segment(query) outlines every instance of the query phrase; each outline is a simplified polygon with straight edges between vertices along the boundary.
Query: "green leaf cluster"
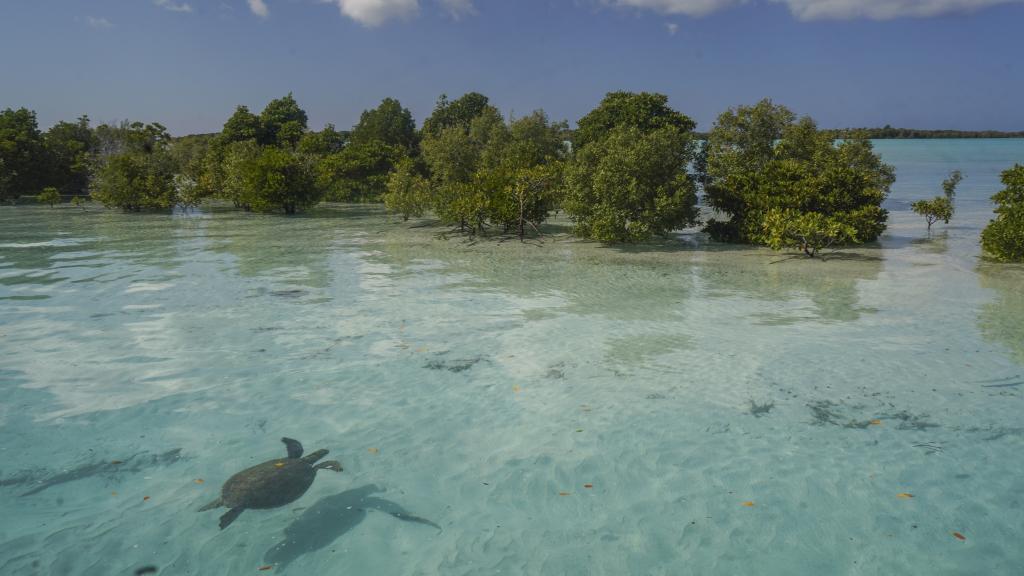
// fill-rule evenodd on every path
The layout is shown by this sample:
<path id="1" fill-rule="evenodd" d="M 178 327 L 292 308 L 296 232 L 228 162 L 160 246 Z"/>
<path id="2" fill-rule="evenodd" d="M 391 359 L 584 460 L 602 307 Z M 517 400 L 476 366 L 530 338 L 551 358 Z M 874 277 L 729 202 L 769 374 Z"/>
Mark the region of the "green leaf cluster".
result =
<path id="1" fill-rule="evenodd" d="M 1005 188 L 992 197 L 997 206 L 995 210 L 996 218 L 991 221 L 982 232 L 982 246 L 985 252 L 997 260 L 1009 262 L 1024 262 L 1024 165 L 1016 165 L 1002 173 L 1001 178 Z"/>
<path id="2" fill-rule="evenodd" d="M 954 215 L 955 209 L 954 201 L 957 187 L 963 179 L 962 173 L 958 170 L 954 170 L 942 184 L 944 196 L 938 196 L 930 200 L 923 200 L 914 202 L 911 207 L 914 212 L 925 217 L 929 231 L 934 223 L 941 219 L 947 225 Z"/>

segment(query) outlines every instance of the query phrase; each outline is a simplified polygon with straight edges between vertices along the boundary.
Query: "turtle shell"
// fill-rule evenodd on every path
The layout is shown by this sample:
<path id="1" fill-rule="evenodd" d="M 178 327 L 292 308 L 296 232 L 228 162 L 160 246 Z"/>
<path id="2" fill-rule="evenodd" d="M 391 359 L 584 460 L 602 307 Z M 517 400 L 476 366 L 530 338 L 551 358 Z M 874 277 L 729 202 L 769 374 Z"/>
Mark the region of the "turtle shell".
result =
<path id="1" fill-rule="evenodd" d="M 230 508 L 266 509 L 282 506 L 297 500 L 306 492 L 315 479 L 316 471 L 310 464 L 301 459 L 282 458 L 265 462 L 236 473 L 222 487 L 222 500 L 224 505 Z"/>

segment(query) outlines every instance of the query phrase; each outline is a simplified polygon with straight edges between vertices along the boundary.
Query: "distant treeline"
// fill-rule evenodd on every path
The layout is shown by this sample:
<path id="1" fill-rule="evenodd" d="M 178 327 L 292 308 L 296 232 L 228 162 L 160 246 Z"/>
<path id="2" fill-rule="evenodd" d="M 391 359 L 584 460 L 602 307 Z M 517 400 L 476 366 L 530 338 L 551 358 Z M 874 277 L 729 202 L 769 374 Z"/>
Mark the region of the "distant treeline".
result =
<path id="1" fill-rule="evenodd" d="M 829 130 L 838 138 L 845 138 L 855 134 L 861 135 L 870 139 L 976 139 L 999 138 L 1024 138 L 1024 131 L 1011 132 L 990 130 L 980 131 L 938 130 L 932 130 L 901 128 L 897 128 L 887 125 L 880 128 L 854 128 Z"/>

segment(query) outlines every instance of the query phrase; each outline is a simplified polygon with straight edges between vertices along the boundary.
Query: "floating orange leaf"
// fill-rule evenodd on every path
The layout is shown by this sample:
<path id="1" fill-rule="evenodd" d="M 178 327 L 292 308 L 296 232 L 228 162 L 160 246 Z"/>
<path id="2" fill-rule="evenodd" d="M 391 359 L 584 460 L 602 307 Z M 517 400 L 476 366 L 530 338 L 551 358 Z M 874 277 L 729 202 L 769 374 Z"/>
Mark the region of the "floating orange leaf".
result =
<path id="1" fill-rule="evenodd" d="M 379 449 L 374 447 L 370 447 L 372 448 L 368 448 L 368 452 L 375 455 L 379 453 Z"/>
<path id="2" fill-rule="evenodd" d="M 266 565 L 264 566 L 259 567 L 258 571 L 265 571 L 272 570 L 274 566 L 270 565 Z"/>
<path id="3" fill-rule="evenodd" d="M 742 506 L 747 507 L 754 507 L 755 505 L 756 504 L 752 501 L 747 501 L 742 503 Z"/>
<path id="4" fill-rule="evenodd" d="M 521 390 L 520 386 L 516 385 L 515 384 L 512 388 L 513 392 L 517 393 L 521 391 Z"/>
<path id="5" fill-rule="evenodd" d="M 952 535 L 959 540 L 964 541 L 966 540 L 966 537 L 962 534 L 958 532 L 952 532 Z"/>
<path id="6" fill-rule="evenodd" d="M 904 499 L 910 499 L 914 498 L 914 495 L 910 493 L 899 493 L 898 495 L 897 493 L 897 498 Z"/>
<path id="7" fill-rule="evenodd" d="M 113 496 L 117 496 L 118 493 L 115 491 L 110 494 Z"/>
<path id="8" fill-rule="evenodd" d="M 150 500 L 150 496 L 144 496 L 143 500 L 146 501 Z"/>
<path id="9" fill-rule="evenodd" d="M 584 488 L 590 489 L 593 488 L 593 484 L 587 483 L 588 484 L 584 484 Z"/>
<path id="10" fill-rule="evenodd" d="M 882 421 L 879 419 L 873 419 L 875 420 L 871 420 L 869 424 L 872 425 L 882 425 Z"/>
<path id="11" fill-rule="evenodd" d="M 564 492 L 559 492 L 559 496 L 569 496 L 570 494 L 571 493 L 567 492 L 562 491 Z"/>
<path id="12" fill-rule="evenodd" d="M 110 462 L 114 465 L 122 464 L 124 462 L 120 460 L 114 460 Z"/>
<path id="13" fill-rule="evenodd" d="M 200 478 L 196 479 L 193 481 L 197 484 L 203 484 L 204 482 L 204 480 Z"/>

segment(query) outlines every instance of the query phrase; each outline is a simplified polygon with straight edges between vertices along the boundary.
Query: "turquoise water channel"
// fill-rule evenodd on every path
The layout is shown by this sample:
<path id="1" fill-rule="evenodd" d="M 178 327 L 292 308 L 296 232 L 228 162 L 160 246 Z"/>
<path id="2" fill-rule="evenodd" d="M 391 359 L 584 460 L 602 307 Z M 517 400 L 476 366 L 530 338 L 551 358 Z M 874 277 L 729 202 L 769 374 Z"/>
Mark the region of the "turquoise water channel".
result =
<path id="1" fill-rule="evenodd" d="M 1024 559 L 1024 267 L 982 261 L 977 237 L 989 218 L 1000 171 L 1024 160 L 1024 140 L 880 141 L 877 149 L 898 169 L 889 230 L 878 244 L 852 248 L 822 263 L 763 250 L 714 244 L 691 230 L 670 241 L 623 248 L 573 240 L 557 222 L 542 243 L 445 238 L 424 222 L 400 223 L 375 207 L 329 206 L 301 218 L 262 216 L 221 209 L 174 215 L 128 215 L 96 208 L 1 207 L 0 217 L 0 575 L 121 575 L 152 565 L 161 575 L 328 574 L 377 575 L 584 574 L 1021 574 Z M 221 532 L 216 511 L 197 512 L 236 471 L 285 454 L 282 435 L 331 452 L 345 472 L 321 471 L 306 495 L 280 509 L 247 511 Z M 940 181 L 954 168 L 964 171 L 955 220 L 929 234 L 908 203 L 941 193 Z"/>

